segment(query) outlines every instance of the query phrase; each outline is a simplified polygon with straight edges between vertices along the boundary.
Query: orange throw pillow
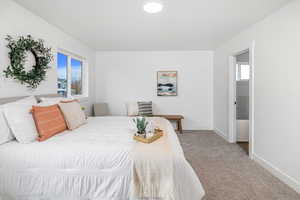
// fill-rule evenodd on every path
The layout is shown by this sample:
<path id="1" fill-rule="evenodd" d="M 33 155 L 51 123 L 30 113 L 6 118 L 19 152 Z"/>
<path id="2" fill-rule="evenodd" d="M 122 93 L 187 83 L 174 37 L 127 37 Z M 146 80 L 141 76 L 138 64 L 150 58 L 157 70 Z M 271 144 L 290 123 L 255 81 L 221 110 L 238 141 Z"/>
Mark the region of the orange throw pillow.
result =
<path id="1" fill-rule="evenodd" d="M 58 105 L 56 104 L 57 105 L 45 106 L 33 106 L 32 109 L 32 113 L 36 126 L 39 136 L 38 141 L 43 141 L 57 134 L 66 130 L 67 128 L 65 120 L 61 111 Z"/>

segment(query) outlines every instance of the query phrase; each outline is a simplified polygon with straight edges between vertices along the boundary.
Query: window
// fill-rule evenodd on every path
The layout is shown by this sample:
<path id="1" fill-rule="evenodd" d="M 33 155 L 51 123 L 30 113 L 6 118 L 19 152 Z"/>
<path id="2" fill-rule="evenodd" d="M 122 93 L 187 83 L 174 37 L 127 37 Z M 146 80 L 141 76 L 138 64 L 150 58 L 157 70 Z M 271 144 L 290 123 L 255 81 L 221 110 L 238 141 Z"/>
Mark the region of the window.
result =
<path id="1" fill-rule="evenodd" d="M 58 53 L 57 56 L 57 65 L 58 79 L 57 81 L 58 89 L 57 93 L 63 95 L 63 96 L 67 96 L 67 74 L 68 58 L 67 56 L 61 53 Z"/>
<path id="2" fill-rule="evenodd" d="M 58 75 L 57 86 L 58 88 L 57 93 L 62 95 L 66 97 L 71 96 L 86 96 L 87 92 L 85 89 L 84 79 L 85 75 L 85 71 L 84 67 L 85 65 L 84 61 L 76 56 L 70 55 L 72 54 L 58 52 L 57 55 L 57 71 Z"/>
<path id="3" fill-rule="evenodd" d="M 250 78 L 250 66 L 249 64 L 237 63 L 236 68 L 236 80 L 249 80 Z"/>
<path id="4" fill-rule="evenodd" d="M 77 95 L 82 95 L 82 62 L 76 59 L 72 58 L 71 61 L 71 94 L 72 96 Z"/>

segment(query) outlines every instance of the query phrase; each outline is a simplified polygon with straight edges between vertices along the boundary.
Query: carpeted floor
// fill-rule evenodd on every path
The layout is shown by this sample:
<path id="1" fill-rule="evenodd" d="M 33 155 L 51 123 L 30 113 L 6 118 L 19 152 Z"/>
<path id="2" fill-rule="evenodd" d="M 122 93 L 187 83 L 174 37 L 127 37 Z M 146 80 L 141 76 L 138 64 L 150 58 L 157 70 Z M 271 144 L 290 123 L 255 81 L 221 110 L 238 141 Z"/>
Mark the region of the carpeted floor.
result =
<path id="1" fill-rule="evenodd" d="M 249 143 L 247 142 L 237 142 L 238 145 L 245 151 L 248 156 L 249 154 Z"/>
<path id="2" fill-rule="evenodd" d="M 300 200 L 300 195 L 279 180 L 253 161 L 249 159 L 245 152 L 236 144 L 229 144 L 221 137 L 213 133 L 206 131 L 199 131 L 197 132 L 187 132 L 178 135 L 187 159 L 190 163 L 198 175 L 206 193 L 204 200 Z"/>

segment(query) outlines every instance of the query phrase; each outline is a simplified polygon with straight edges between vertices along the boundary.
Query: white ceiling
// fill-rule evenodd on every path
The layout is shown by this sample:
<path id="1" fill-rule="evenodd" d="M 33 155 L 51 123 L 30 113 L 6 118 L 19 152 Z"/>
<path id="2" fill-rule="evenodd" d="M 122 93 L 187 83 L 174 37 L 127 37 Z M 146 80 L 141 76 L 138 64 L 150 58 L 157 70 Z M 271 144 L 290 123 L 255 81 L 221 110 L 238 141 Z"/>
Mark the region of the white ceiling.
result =
<path id="1" fill-rule="evenodd" d="M 232 37 L 240 31 L 252 24 L 260 20 L 272 12 L 291 0 L 162 0 L 164 4 L 164 9 L 161 13 L 155 14 L 147 14 L 142 10 L 144 0 L 14 0 L 18 3 L 71 35 L 97 50 L 211 50 Z"/>

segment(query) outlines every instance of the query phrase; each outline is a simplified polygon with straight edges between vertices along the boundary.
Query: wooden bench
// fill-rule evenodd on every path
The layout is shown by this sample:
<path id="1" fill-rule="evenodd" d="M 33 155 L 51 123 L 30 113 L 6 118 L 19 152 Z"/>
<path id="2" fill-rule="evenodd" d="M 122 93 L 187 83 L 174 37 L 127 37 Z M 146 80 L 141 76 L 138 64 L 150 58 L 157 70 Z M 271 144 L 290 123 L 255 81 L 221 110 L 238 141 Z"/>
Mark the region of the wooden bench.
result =
<path id="1" fill-rule="evenodd" d="M 182 126 L 182 122 L 181 121 L 185 118 L 181 115 L 152 115 L 155 117 L 162 117 L 167 119 L 168 120 L 172 121 L 176 121 L 177 125 L 177 129 L 179 132 L 179 133 L 183 134 Z"/>

